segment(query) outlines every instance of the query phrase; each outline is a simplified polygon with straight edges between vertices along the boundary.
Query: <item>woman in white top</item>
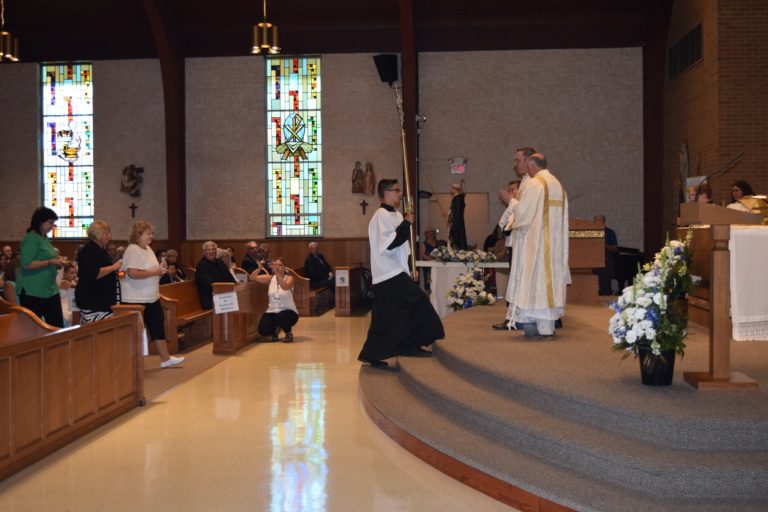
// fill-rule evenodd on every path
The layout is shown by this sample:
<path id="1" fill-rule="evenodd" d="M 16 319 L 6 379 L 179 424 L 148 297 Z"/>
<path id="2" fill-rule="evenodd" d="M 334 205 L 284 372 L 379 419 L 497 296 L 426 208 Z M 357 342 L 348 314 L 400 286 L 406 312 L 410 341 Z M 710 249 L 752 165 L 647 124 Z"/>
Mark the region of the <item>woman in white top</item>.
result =
<path id="1" fill-rule="evenodd" d="M 143 319 L 150 337 L 154 341 L 161 360 L 161 368 L 166 368 L 179 364 L 184 361 L 184 357 L 176 357 L 170 356 L 165 338 L 163 312 L 160 302 L 159 285 L 160 277 L 167 272 L 167 265 L 159 263 L 155 254 L 150 247 L 153 237 L 153 226 L 145 221 L 136 221 L 129 232 L 129 245 L 126 249 L 122 258 L 123 266 L 126 270 L 126 275 L 121 284 L 121 295 L 123 303 L 144 305 Z"/>
<path id="2" fill-rule="evenodd" d="M 269 285 L 268 295 L 269 305 L 267 310 L 262 317 L 258 327 L 259 333 L 263 336 L 271 335 L 272 341 L 282 341 L 288 343 L 293 341 L 292 328 L 297 322 L 299 317 L 293 298 L 292 292 L 294 283 L 293 277 L 285 273 L 286 268 L 283 257 L 277 257 L 271 263 L 271 268 L 275 275 L 268 274 L 261 261 L 259 261 L 259 268 L 250 275 L 251 280 Z M 278 336 L 281 329 L 285 332 L 285 337 L 279 340 Z"/>

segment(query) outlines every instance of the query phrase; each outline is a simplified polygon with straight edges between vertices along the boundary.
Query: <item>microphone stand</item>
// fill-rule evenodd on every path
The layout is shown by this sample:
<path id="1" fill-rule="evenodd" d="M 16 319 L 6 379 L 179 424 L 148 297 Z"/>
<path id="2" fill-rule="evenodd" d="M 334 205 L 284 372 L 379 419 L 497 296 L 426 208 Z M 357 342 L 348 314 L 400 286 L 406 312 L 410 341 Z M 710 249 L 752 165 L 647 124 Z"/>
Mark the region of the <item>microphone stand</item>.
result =
<path id="1" fill-rule="evenodd" d="M 709 182 L 709 180 L 727 172 L 734 165 L 745 155 L 745 152 L 742 152 L 722 167 L 713 173 L 709 175 L 703 180 L 699 184 L 695 195 L 694 202 L 698 201 L 701 191 L 701 187 L 704 182 Z M 710 200 L 713 198 L 709 198 Z"/>

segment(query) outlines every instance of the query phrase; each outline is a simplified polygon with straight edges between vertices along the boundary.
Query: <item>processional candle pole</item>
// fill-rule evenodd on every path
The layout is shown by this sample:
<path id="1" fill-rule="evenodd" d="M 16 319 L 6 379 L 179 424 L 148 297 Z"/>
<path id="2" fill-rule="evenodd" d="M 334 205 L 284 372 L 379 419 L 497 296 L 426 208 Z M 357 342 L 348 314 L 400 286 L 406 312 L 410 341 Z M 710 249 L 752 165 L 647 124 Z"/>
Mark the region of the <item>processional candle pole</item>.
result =
<path id="1" fill-rule="evenodd" d="M 396 94 L 396 102 L 400 120 L 400 126 L 404 176 L 405 186 L 404 209 L 406 215 L 415 215 L 415 205 L 413 196 L 410 189 L 410 177 L 406 141 L 406 136 L 404 124 L 404 117 L 403 102 L 399 85 L 395 84 L 393 87 Z M 415 241 L 414 224 L 410 225 L 410 259 L 413 275 L 416 276 L 415 249 Z"/>

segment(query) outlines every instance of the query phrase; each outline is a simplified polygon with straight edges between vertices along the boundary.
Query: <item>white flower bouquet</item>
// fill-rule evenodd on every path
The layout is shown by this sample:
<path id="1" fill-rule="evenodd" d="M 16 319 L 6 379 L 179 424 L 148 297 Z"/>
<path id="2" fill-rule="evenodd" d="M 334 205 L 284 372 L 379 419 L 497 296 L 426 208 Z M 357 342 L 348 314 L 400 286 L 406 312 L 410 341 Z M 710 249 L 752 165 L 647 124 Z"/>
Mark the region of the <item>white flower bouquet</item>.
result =
<path id="1" fill-rule="evenodd" d="M 492 304 L 496 301 L 493 293 L 489 292 L 485 289 L 485 278 L 482 269 L 476 267 L 457 278 L 453 288 L 445 295 L 448 299 L 448 306 L 455 311 L 477 305 L 485 305 Z"/>
<path id="2" fill-rule="evenodd" d="M 497 260 L 496 256 L 492 253 L 479 250 L 470 251 L 464 250 L 455 250 L 446 246 L 439 246 L 432 251 L 430 255 L 434 260 L 442 262 L 458 262 L 469 263 L 492 262 L 498 261 Z"/>
<path id="3" fill-rule="evenodd" d="M 648 360 L 650 364 L 665 364 L 661 351 L 672 351 L 683 357 L 685 346 L 684 340 L 687 335 L 687 317 L 685 307 L 680 307 L 691 287 L 690 264 L 692 254 L 689 246 L 692 235 L 690 229 L 684 241 L 668 241 L 651 263 L 645 265 L 637 274 L 632 285 L 624 289 L 618 300 L 610 305 L 614 313 L 609 322 L 609 331 L 613 339 L 613 350 L 625 350 L 624 358 L 630 355 L 637 356 L 640 350 L 649 350 L 652 355 Z"/>

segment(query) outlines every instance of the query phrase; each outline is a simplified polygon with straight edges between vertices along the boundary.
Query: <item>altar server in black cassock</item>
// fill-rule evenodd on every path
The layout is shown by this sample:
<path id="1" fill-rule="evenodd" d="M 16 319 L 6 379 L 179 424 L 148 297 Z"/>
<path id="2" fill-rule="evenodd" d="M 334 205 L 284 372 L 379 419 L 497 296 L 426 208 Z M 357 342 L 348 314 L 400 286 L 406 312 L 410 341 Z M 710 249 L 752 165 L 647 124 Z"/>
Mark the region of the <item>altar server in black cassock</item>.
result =
<path id="1" fill-rule="evenodd" d="M 383 204 L 372 216 L 368 229 L 371 252 L 371 264 L 374 292 L 372 318 L 366 341 L 357 359 L 379 368 L 388 366 L 383 360 L 395 356 L 428 357 L 432 353 L 422 348 L 444 337 L 444 330 L 439 317 L 424 293 L 411 278 L 408 263 L 410 248 L 408 243 L 413 215 L 404 216 L 396 209 L 400 205 L 402 194 L 396 180 L 384 180 L 379 181 L 378 192 Z"/>

